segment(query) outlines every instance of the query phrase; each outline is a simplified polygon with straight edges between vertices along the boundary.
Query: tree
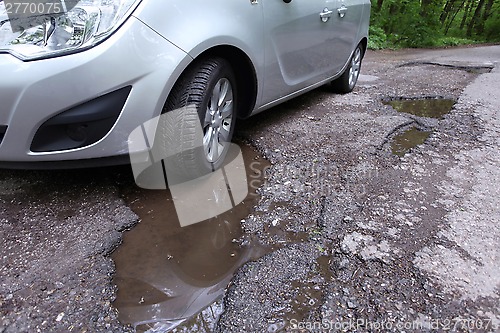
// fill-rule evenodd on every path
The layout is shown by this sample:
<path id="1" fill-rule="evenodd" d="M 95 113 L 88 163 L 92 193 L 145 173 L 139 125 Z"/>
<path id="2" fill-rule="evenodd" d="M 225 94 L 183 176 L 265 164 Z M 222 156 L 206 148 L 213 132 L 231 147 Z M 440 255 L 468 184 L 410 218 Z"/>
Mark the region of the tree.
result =
<path id="1" fill-rule="evenodd" d="M 473 28 L 478 24 L 479 20 L 481 20 L 481 11 L 483 8 L 485 1 L 486 0 L 479 0 L 479 2 L 473 15 L 467 27 L 467 31 L 466 35 L 467 37 L 471 37 Z"/>
<path id="2" fill-rule="evenodd" d="M 488 2 L 486 4 L 481 20 L 478 22 L 476 31 L 478 35 L 482 35 L 484 32 L 485 22 L 487 21 L 491 14 L 491 10 L 493 6 L 494 0 L 488 0 Z"/>
<path id="3" fill-rule="evenodd" d="M 465 41 L 469 41 L 473 38 L 478 41 L 500 41 L 500 0 L 375 0 L 371 0 L 373 4 L 371 32 L 377 42 L 388 43 L 394 45 L 414 47 L 421 46 L 452 45 Z"/>

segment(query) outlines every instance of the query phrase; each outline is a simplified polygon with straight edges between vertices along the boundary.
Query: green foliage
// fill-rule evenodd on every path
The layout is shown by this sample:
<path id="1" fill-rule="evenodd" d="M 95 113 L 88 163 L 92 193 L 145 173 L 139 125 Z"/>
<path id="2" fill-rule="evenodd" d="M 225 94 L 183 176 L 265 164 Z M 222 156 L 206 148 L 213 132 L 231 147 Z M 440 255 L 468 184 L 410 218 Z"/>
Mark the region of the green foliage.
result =
<path id="1" fill-rule="evenodd" d="M 370 49 L 377 50 L 381 49 L 388 48 L 388 43 L 387 36 L 382 28 L 371 25 L 369 28 L 369 32 L 368 47 Z"/>
<path id="2" fill-rule="evenodd" d="M 408 47 L 441 47 L 461 45 L 482 42 L 500 42 L 500 0 L 484 0 L 482 5 L 476 0 L 372 0 L 372 12 L 369 43 L 368 47 L 372 49 Z M 467 35 L 468 26 L 472 27 L 472 37 Z M 490 6 L 488 11 L 488 2 Z"/>
<path id="3" fill-rule="evenodd" d="M 496 12 L 495 13 L 490 19 L 486 21 L 485 26 L 485 30 L 484 37 L 486 41 L 495 42 L 500 42 L 500 13 Z"/>
<path id="4" fill-rule="evenodd" d="M 417 24 L 414 26 L 405 26 L 401 28 L 398 34 L 391 35 L 391 43 L 397 45 L 404 47 L 429 47 L 434 46 L 434 42 L 435 34 L 434 30 L 422 24 Z"/>
<path id="5" fill-rule="evenodd" d="M 378 13 L 376 11 L 372 17 L 372 29 L 373 35 L 376 39 L 374 43 L 375 46 L 384 47 L 390 46 L 401 47 L 409 47 L 432 46 L 437 22 L 435 16 L 427 16 L 423 17 L 421 14 L 422 9 L 419 2 L 415 1 L 386 0 Z"/>
<path id="6" fill-rule="evenodd" d="M 445 36 L 435 40 L 433 46 L 438 47 L 447 47 L 465 45 L 469 45 L 478 43 L 478 41 L 471 39 L 464 38 L 454 37 Z"/>

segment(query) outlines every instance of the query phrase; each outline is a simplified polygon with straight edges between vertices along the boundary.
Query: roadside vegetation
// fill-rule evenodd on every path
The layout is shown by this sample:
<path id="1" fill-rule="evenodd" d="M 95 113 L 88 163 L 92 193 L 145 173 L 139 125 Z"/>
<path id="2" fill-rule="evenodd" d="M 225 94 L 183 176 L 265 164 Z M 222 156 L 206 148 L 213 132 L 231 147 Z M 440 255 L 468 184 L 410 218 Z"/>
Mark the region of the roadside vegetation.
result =
<path id="1" fill-rule="evenodd" d="M 500 42 L 500 0 L 371 0 L 372 7 L 369 48 L 373 49 L 411 47 L 440 47 L 484 43 L 491 43 Z"/>

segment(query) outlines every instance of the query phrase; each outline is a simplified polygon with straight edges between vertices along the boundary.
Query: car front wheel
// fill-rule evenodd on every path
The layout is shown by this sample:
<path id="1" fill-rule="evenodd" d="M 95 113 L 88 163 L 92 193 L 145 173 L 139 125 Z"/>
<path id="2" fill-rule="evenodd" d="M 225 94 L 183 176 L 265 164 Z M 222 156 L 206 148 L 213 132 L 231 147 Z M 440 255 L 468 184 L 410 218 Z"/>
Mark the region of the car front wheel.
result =
<path id="1" fill-rule="evenodd" d="M 191 177 L 196 177 L 216 170 L 221 166 L 228 151 L 234 130 L 236 118 L 236 107 L 237 89 L 235 75 L 228 61 L 222 58 L 217 57 L 201 60 L 185 73 L 174 87 L 167 101 L 164 112 L 185 108 L 184 112 L 178 112 L 176 120 L 166 125 L 163 131 L 165 144 L 175 145 L 174 149 L 181 147 L 181 152 L 176 154 L 173 163 L 177 171 Z M 199 127 L 194 122 L 201 122 L 201 133 L 192 132 Z M 190 108 L 197 112 L 188 112 Z"/>

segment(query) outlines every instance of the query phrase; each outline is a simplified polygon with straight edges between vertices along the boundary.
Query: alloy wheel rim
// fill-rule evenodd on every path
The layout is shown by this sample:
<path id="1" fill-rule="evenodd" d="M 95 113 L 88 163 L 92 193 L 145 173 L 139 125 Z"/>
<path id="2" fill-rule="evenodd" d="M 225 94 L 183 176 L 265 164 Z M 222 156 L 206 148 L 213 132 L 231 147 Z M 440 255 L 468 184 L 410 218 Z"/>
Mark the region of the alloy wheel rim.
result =
<path id="1" fill-rule="evenodd" d="M 356 84 L 358 76 L 359 76 L 361 64 L 361 51 L 358 47 L 355 51 L 354 55 L 351 61 L 351 67 L 349 71 L 349 85 L 351 88 Z"/>
<path id="2" fill-rule="evenodd" d="M 234 107 L 233 98 L 233 89 L 230 81 L 225 78 L 221 78 L 217 82 L 212 90 L 205 115 L 203 128 L 204 130 L 203 145 L 205 157 L 207 158 L 208 162 L 213 163 L 217 162 L 230 142 L 230 134 L 233 121 L 233 111 Z"/>

